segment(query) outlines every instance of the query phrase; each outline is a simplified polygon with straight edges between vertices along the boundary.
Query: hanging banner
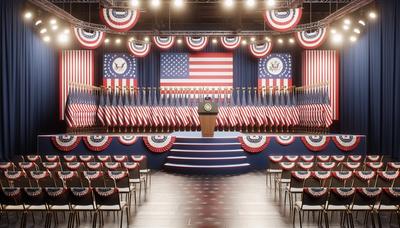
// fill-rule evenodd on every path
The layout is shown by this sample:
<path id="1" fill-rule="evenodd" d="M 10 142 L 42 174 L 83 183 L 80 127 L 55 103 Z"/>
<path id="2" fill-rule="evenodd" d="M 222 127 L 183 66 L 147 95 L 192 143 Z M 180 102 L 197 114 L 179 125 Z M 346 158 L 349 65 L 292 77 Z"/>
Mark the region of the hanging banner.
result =
<path id="1" fill-rule="evenodd" d="M 101 31 L 90 31 L 80 28 L 74 27 L 73 29 L 76 38 L 83 48 L 90 49 L 95 49 L 102 45 L 103 41 L 105 37 L 105 33 Z"/>
<path id="2" fill-rule="evenodd" d="M 245 136 L 240 136 L 238 137 L 239 141 L 240 142 L 243 149 L 247 152 L 254 153 L 258 153 L 264 150 L 268 145 L 270 141 L 270 139 L 268 136 L 262 135 L 243 135 Z"/>
<path id="3" fill-rule="evenodd" d="M 323 44 L 327 37 L 327 28 L 323 27 L 325 28 L 318 28 L 317 30 L 309 31 L 303 31 L 295 32 L 295 37 L 299 45 L 305 49 L 315 49 L 319 47 Z"/>
<path id="4" fill-rule="evenodd" d="M 157 47 L 161 49 L 166 50 L 170 48 L 174 45 L 175 39 L 175 37 L 173 36 L 155 36 L 154 35 L 153 40 Z"/>
<path id="5" fill-rule="evenodd" d="M 68 151 L 70 151 L 76 148 L 79 144 L 81 140 L 81 137 L 79 136 L 67 135 L 56 135 L 58 136 L 54 136 L 51 138 L 54 146 L 59 150 L 67 152 Z"/>
<path id="6" fill-rule="evenodd" d="M 140 16 L 140 11 L 137 9 L 122 9 L 104 8 L 100 8 L 100 17 L 105 24 L 112 29 L 119 32 L 124 32 L 128 31 L 135 26 Z"/>
<path id="7" fill-rule="evenodd" d="M 297 25 L 300 21 L 302 14 L 302 8 L 295 8 L 297 9 L 273 10 L 266 10 L 263 15 L 265 21 L 270 28 L 276 31 L 283 32 L 288 31 L 296 27 Z"/>
<path id="8" fill-rule="evenodd" d="M 160 153 L 165 152 L 171 149 L 172 146 L 175 141 L 175 137 L 173 136 L 167 135 L 169 136 L 163 135 L 154 135 L 152 136 L 145 136 L 144 135 L 143 140 L 145 144 L 149 150 L 156 153 Z"/>

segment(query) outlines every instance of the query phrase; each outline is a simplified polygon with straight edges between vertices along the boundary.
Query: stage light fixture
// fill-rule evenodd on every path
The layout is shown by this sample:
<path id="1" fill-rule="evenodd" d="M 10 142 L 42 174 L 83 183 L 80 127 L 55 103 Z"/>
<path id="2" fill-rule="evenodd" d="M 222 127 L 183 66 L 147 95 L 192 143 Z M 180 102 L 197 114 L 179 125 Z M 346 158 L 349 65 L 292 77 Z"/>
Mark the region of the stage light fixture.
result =
<path id="1" fill-rule="evenodd" d="M 294 44 L 295 42 L 296 41 L 292 38 L 289 38 L 289 43 Z"/>
<path id="2" fill-rule="evenodd" d="M 215 38 L 213 38 L 212 41 L 213 44 L 216 44 L 217 43 L 217 39 Z"/>
<path id="3" fill-rule="evenodd" d="M 351 28 L 347 25 L 344 25 L 342 26 L 343 30 L 349 30 Z"/>
<path id="4" fill-rule="evenodd" d="M 177 39 L 177 43 L 180 44 L 182 43 L 182 39 L 178 38 L 180 39 Z"/>
<path id="5" fill-rule="evenodd" d="M 43 37 L 43 41 L 48 42 L 52 41 L 51 40 L 50 36 L 47 35 Z"/>
<path id="6" fill-rule="evenodd" d="M 331 34 L 336 34 L 337 32 L 337 30 L 333 28 L 330 30 Z"/>
<path id="7" fill-rule="evenodd" d="M 274 7 L 276 3 L 275 0 L 267 0 L 265 1 L 267 6 L 270 7 Z"/>
<path id="8" fill-rule="evenodd" d="M 38 19 L 40 20 L 38 20 L 35 22 L 35 26 L 37 26 L 41 24 L 42 24 L 42 20 Z"/>
<path id="9" fill-rule="evenodd" d="M 138 0 L 131 0 L 130 3 L 131 6 L 136 8 L 140 6 L 140 1 Z"/>
<path id="10" fill-rule="evenodd" d="M 377 14 L 373 11 L 371 11 L 371 13 L 370 11 L 368 15 L 370 19 L 376 19 L 377 18 Z"/>
<path id="11" fill-rule="evenodd" d="M 48 22 L 52 25 L 54 25 L 58 22 L 57 21 L 56 19 L 52 19 Z"/>
<path id="12" fill-rule="evenodd" d="M 184 1 L 182 0 L 174 0 L 173 4 L 175 8 L 182 8 L 184 4 Z"/>
<path id="13" fill-rule="evenodd" d="M 351 20 L 347 18 L 348 19 L 346 19 L 342 22 L 346 25 L 350 25 L 351 24 Z"/>
<path id="14" fill-rule="evenodd" d="M 130 37 L 128 41 L 131 42 L 135 40 L 135 38 L 134 37 Z"/>
<path id="15" fill-rule="evenodd" d="M 63 33 L 60 33 L 57 37 L 57 41 L 61 44 L 66 44 L 69 40 L 69 36 Z"/>
<path id="16" fill-rule="evenodd" d="M 257 39 L 255 37 L 251 37 L 250 40 L 252 42 L 253 42 Z"/>
<path id="17" fill-rule="evenodd" d="M 110 41 L 107 37 L 104 41 L 105 44 L 108 44 Z"/>
<path id="18" fill-rule="evenodd" d="M 246 4 L 245 2 L 247 8 L 254 8 L 256 4 L 256 1 L 254 0 L 246 0 Z"/>
<path id="19" fill-rule="evenodd" d="M 247 43 L 247 41 L 246 40 L 242 40 L 241 44 L 244 45 L 248 44 Z"/>
<path id="20" fill-rule="evenodd" d="M 351 42 L 356 42 L 357 41 L 357 37 L 355 36 L 350 36 L 350 38 L 349 38 Z"/>
<path id="21" fill-rule="evenodd" d="M 119 38 L 118 37 L 115 41 L 116 44 L 120 44 L 121 43 L 121 39 Z"/>
<path id="22" fill-rule="evenodd" d="M 47 32 L 47 29 L 46 28 L 42 28 L 40 31 L 40 34 L 43 34 Z"/>
<path id="23" fill-rule="evenodd" d="M 357 22 L 363 26 L 367 25 L 366 24 L 365 21 L 361 20 L 360 20 Z"/>
<path id="24" fill-rule="evenodd" d="M 224 3 L 223 3 L 226 8 L 232 8 L 234 5 L 234 0 L 224 0 Z"/>
<path id="25" fill-rule="evenodd" d="M 144 37 L 144 41 L 149 42 L 149 37 L 145 36 L 147 37 Z"/>
<path id="26" fill-rule="evenodd" d="M 153 9 L 156 9 L 160 7 L 161 3 L 161 1 L 159 0 L 151 0 L 150 4 Z"/>
<path id="27" fill-rule="evenodd" d="M 361 33 L 360 29 L 356 28 L 354 28 L 353 32 L 354 30 L 354 33 L 360 34 Z"/>
<path id="28" fill-rule="evenodd" d="M 51 26 L 51 28 L 53 31 L 58 30 L 58 25 L 55 24 Z"/>
<path id="29" fill-rule="evenodd" d="M 280 44 L 283 44 L 283 39 L 280 38 L 276 41 Z"/>
<path id="30" fill-rule="evenodd" d="M 343 38 L 342 34 L 338 33 L 337 33 L 333 35 L 332 38 L 333 43 L 338 44 L 342 43 L 343 39 Z"/>
<path id="31" fill-rule="evenodd" d="M 24 17 L 26 20 L 30 20 L 33 16 L 32 12 L 28 11 L 26 13 L 25 11 Z"/>
<path id="32" fill-rule="evenodd" d="M 264 39 L 269 42 L 271 41 L 271 38 L 267 36 L 264 38 Z"/>

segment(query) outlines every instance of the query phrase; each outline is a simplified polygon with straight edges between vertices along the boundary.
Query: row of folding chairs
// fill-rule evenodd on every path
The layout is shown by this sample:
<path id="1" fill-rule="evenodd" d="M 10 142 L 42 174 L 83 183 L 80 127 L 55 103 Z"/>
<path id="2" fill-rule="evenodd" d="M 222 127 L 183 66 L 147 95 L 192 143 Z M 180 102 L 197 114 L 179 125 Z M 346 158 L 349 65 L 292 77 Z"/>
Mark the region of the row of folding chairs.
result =
<path id="1" fill-rule="evenodd" d="M 306 155 L 275 155 L 267 157 L 269 160 L 275 162 L 295 162 L 299 161 L 308 162 L 327 162 L 331 161 L 336 162 L 380 162 L 385 162 L 392 161 L 391 157 L 386 155 L 365 155 L 367 156 L 359 155 Z"/>
<path id="2" fill-rule="evenodd" d="M 79 216 L 79 212 L 91 213 L 92 222 L 93 227 L 96 227 L 97 217 L 101 226 L 104 225 L 103 212 L 120 212 L 120 228 L 123 224 L 124 212 L 126 213 L 126 222 L 129 226 L 129 214 L 130 214 L 128 202 L 121 199 L 120 194 L 120 189 L 116 187 L 98 187 L 94 188 L 86 187 L 73 187 L 69 188 L 59 187 L 29 187 L 25 188 L 13 187 L 2 187 L 0 193 L 0 208 L 2 213 L 15 212 L 22 214 L 21 227 L 26 227 L 28 213 L 32 213 L 33 222 L 35 222 L 34 212 L 40 212 L 45 214 L 44 227 L 51 228 L 52 219 L 58 225 L 58 212 L 68 213 L 68 227 L 74 227 L 75 221 L 78 226 L 80 222 Z"/>
<path id="3" fill-rule="evenodd" d="M 91 162 L 96 161 L 103 162 L 113 162 L 111 161 L 120 162 L 126 162 L 128 161 L 135 162 L 142 159 L 146 159 L 146 155 L 61 155 L 63 156 L 55 155 L 22 155 L 14 158 L 13 161 L 18 162 L 24 161 L 27 162 L 57 162 L 55 161 L 62 162 L 74 162 L 72 161 Z"/>
<path id="4" fill-rule="evenodd" d="M 321 226 L 325 222 L 325 227 L 329 227 L 329 218 L 328 213 L 335 212 L 341 212 L 340 221 L 341 227 L 354 227 L 353 212 L 365 212 L 364 226 L 367 227 L 369 218 L 371 218 L 371 222 L 375 228 L 375 216 L 377 216 L 379 227 L 382 227 L 381 219 L 380 216 L 382 212 L 387 212 L 396 213 L 398 225 L 400 228 L 399 204 L 400 206 L 400 188 L 390 187 L 381 188 L 379 187 L 360 187 L 356 188 L 352 187 L 339 187 L 335 188 L 317 187 L 308 187 L 301 190 L 302 195 L 301 200 L 295 202 L 293 212 L 291 210 L 294 228 L 296 224 L 296 215 L 298 212 L 298 217 L 301 228 L 302 224 L 303 213 L 311 211 L 318 212 L 318 225 Z"/>

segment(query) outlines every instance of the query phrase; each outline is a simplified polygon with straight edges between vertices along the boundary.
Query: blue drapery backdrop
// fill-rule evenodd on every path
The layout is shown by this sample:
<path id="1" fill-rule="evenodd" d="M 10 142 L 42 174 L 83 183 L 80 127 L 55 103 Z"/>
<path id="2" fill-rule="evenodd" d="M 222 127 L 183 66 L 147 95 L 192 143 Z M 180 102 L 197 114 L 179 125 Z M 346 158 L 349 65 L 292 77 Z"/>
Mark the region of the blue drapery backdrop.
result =
<path id="1" fill-rule="evenodd" d="M 0 134 L 0 159 L 7 159 L 18 153 L 27 153 L 36 151 L 36 136 L 38 133 L 57 128 L 57 91 L 58 87 L 57 76 L 57 56 L 55 51 L 48 45 L 41 41 L 40 37 L 33 32 L 31 24 L 25 24 L 22 18 L 23 8 L 26 1 L 20 0 L 2 0 L 0 3 L 0 48 L 1 52 L 0 69 L 0 90 L 1 96 L 0 105 L 1 109 L 0 116 L 1 127 Z"/>
<path id="2" fill-rule="evenodd" d="M 354 45 L 344 48 L 341 54 L 341 132 L 366 134 L 368 137 L 368 143 L 369 153 L 387 154 L 399 159 L 400 157 L 400 1 L 394 0 L 377 0 L 378 19 L 374 22 L 369 22 L 366 31 Z"/>

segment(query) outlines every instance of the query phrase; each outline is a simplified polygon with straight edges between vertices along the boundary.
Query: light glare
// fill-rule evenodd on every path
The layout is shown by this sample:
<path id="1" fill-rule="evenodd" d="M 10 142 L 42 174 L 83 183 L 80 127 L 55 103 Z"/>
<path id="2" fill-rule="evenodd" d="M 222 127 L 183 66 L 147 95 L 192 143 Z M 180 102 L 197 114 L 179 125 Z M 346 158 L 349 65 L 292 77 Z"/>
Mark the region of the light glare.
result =
<path id="1" fill-rule="evenodd" d="M 46 42 L 50 42 L 51 40 L 50 36 L 47 35 L 43 37 L 43 40 Z"/>
<path id="2" fill-rule="evenodd" d="M 374 19 L 376 19 L 377 15 L 374 11 L 371 11 L 369 14 L 369 18 Z"/>
<path id="3" fill-rule="evenodd" d="M 173 3 L 176 8 L 182 8 L 184 4 L 184 1 L 182 0 L 174 0 L 174 3 Z"/>
<path id="4" fill-rule="evenodd" d="M 224 0 L 224 6 L 227 8 L 232 8 L 234 4 L 234 0 Z"/>
<path id="5" fill-rule="evenodd" d="M 254 0 L 246 0 L 246 7 L 249 8 L 254 8 L 256 4 L 256 1 Z"/>
<path id="6" fill-rule="evenodd" d="M 30 19 L 31 19 L 33 15 L 32 12 L 29 11 L 24 14 L 24 18 L 29 20 Z"/>
<path id="7" fill-rule="evenodd" d="M 151 4 L 150 2 L 151 7 L 155 9 L 160 7 L 161 3 L 160 0 L 151 0 Z"/>

